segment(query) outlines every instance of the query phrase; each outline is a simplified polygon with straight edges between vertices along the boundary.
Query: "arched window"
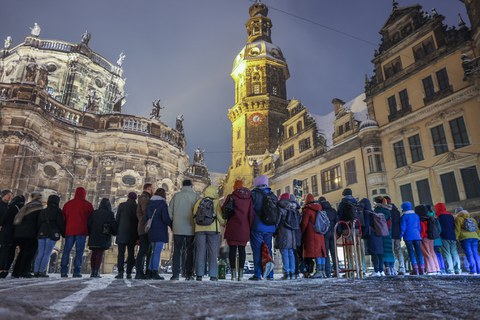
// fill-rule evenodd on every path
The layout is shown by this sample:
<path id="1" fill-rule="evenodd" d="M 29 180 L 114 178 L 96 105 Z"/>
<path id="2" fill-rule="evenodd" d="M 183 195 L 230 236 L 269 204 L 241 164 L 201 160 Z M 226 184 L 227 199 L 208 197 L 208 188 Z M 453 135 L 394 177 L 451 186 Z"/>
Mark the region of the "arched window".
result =
<path id="1" fill-rule="evenodd" d="M 297 132 L 299 132 L 303 129 L 302 124 L 302 122 L 300 121 L 298 122 L 297 123 Z"/>

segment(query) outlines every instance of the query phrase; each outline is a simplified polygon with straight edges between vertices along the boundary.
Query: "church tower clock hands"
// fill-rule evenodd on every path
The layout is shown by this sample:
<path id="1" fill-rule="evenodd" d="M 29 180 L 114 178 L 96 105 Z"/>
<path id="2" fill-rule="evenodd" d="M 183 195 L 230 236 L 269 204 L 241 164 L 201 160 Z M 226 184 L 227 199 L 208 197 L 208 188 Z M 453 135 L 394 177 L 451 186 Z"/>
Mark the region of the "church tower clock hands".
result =
<path id="1" fill-rule="evenodd" d="M 235 83 L 235 105 L 229 110 L 228 115 L 232 125 L 232 161 L 226 184 L 226 190 L 230 190 L 234 180 L 239 178 L 244 180 L 244 185 L 250 187 L 253 180 L 254 165 L 260 165 L 266 155 L 274 153 L 280 142 L 282 132 L 282 124 L 287 118 L 287 104 L 286 81 L 289 77 L 288 66 L 280 48 L 272 43 L 271 36 L 272 23 L 268 15 L 268 7 L 260 1 L 256 1 L 249 9 L 249 18 L 246 23 L 247 35 L 247 43 L 235 58 L 231 75 Z"/>

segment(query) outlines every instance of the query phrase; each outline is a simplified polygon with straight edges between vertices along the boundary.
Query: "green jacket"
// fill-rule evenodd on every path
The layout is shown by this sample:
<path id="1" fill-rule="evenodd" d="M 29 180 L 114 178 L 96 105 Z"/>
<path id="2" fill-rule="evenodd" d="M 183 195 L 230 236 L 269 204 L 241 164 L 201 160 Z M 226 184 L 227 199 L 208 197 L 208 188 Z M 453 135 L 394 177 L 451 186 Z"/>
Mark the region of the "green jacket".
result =
<path id="1" fill-rule="evenodd" d="M 168 209 L 170 218 L 173 222 L 173 234 L 176 235 L 194 236 L 193 208 L 196 202 L 199 198 L 199 195 L 189 186 L 184 186 L 181 190 L 174 195 L 169 204 L 169 208 Z"/>

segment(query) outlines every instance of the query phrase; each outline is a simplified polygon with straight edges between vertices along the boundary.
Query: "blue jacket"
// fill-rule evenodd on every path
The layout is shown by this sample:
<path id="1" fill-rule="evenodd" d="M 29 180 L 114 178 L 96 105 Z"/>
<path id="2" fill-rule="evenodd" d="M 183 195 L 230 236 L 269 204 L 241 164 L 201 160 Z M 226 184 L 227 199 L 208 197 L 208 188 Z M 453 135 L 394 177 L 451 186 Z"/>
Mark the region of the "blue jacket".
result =
<path id="1" fill-rule="evenodd" d="M 438 221 L 440 222 L 441 230 L 441 239 L 446 240 L 452 240 L 456 241 L 455 228 L 455 220 L 452 214 L 448 213 L 441 213 L 438 217 Z"/>
<path id="2" fill-rule="evenodd" d="M 159 242 L 168 243 L 169 239 L 168 234 L 168 226 L 172 226 L 172 221 L 169 216 L 167 203 L 163 197 L 157 195 L 153 195 L 150 199 L 148 204 L 146 213 L 145 218 L 147 220 L 152 217 L 155 212 L 152 222 L 151 227 L 148 233 L 149 241 L 154 242 Z"/>
<path id="3" fill-rule="evenodd" d="M 265 225 L 261 220 L 258 214 L 259 210 L 261 210 L 263 198 L 263 195 L 271 192 L 271 189 L 267 187 L 268 188 L 254 188 L 251 193 L 253 201 L 254 207 L 254 220 L 251 229 L 253 231 L 273 233 L 275 232 L 275 225 Z"/>
<path id="4" fill-rule="evenodd" d="M 402 214 L 400 221 L 400 229 L 401 227 L 400 237 L 403 237 L 404 241 L 413 241 L 417 240 L 422 241 L 421 232 L 420 219 L 418 215 L 412 210 L 407 210 Z"/>

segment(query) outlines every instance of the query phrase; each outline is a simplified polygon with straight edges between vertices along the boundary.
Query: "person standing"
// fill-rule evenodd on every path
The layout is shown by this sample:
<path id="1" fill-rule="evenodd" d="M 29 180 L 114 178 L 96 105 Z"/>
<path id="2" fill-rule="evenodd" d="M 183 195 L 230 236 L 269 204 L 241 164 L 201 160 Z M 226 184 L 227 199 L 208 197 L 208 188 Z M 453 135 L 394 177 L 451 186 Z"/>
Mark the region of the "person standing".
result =
<path id="1" fill-rule="evenodd" d="M 47 273 L 47 268 L 50 257 L 51 254 L 55 245 L 61 236 L 65 234 L 65 222 L 63 216 L 62 211 L 59 207 L 60 201 L 60 197 L 57 195 L 49 195 L 47 202 L 47 207 L 41 211 L 38 220 L 38 247 L 37 254 L 34 265 L 34 277 L 49 277 Z"/>
<path id="2" fill-rule="evenodd" d="M 88 246 L 91 251 L 91 278 L 100 278 L 100 268 L 105 250 L 110 249 L 112 242 L 112 235 L 117 235 L 117 226 L 110 202 L 108 198 L 102 198 L 98 208 L 90 216 L 88 222 L 88 231 L 89 237 L 88 242 Z"/>
<path id="3" fill-rule="evenodd" d="M 0 222 L 7 213 L 8 207 L 8 205 L 13 196 L 13 193 L 9 190 L 3 190 L 0 195 Z"/>
<path id="4" fill-rule="evenodd" d="M 385 217 L 387 224 L 389 232 L 388 236 L 383 236 L 383 262 L 385 266 L 385 270 L 386 270 L 385 274 L 390 276 L 394 275 L 394 264 L 395 260 L 393 250 L 393 244 L 391 234 L 392 234 L 391 219 L 391 211 L 388 209 L 391 208 L 387 205 L 387 201 L 382 196 L 378 196 L 374 198 L 375 203 L 375 207 L 374 212 L 377 213 L 382 213 Z"/>
<path id="5" fill-rule="evenodd" d="M 323 210 L 326 212 L 330 222 L 330 226 L 328 232 L 324 236 L 327 253 L 326 260 L 326 266 L 325 270 L 328 278 L 331 277 L 333 270 L 333 276 L 337 277 L 336 272 L 336 256 L 335 245 L 336 237 L 334 228 L 336 224 L 339 220 L 337 212 L 326 199 L 325 197 L 320 197 L 319 202 L 321 205 Z M 329 254 L 331 258 L 331 263 L 330 261 Z"/>
<path id="6" fill-rule="evenodd" d="M 467 210 L 461 210 L 457 215 L 455 219 L 455 231 L 457 238 L 461 245 L 469 264 L 469 274 L 480 274 L 480 259 L 478 251 L 479 235 L 480 231 L 477 223 L 475 219 L 469 214 Z"/>
<path id="7" fill-rule="evenodd" d="M 393 248 L 396 265 L 398 266 L 398 270 L 394 267 L 394 274 L 405 275 L 405 268 L 404 251 L 401 244 L 400 229 L 400 222 L 401 214 L 400 212 L 394 203 L 392 203 L 391 198 L 387 196 L 383 197 L 387 200 L 387 204 L 390 208 L 391 216 L 391 232 L 393 244 Z"/>
<path id="8" fill-rule="evenodd" d="M 294 251 L 297 246 L 296 231 L 301 229 L 297 218 L 296 205 L 290 202 L 290 193 L 285 193 L 280 196 L 278 204 L 279 208 L 279 218 L 276 225 L 275 244 L 275 248 L 280 250 L 282 258 L 284 273 L 282 280 L 292 280 L 295 272 L 295 258 Z"/>
<path id="9" fill-rule="evenodd" d="M 195 262 L 196 280 L 201 281 L 205 272 L 208 252 L 208 271 L 211 281 L 218 281 L 218 270 L 217 259 L 220 240 L 220 231 L 225 222 L 223 218 L 216 188 L 211 185 L 204 190 L 205 197 L 197 200 L 194 206 L 193 212 L 193 216 L 195 224 Z"/>
<path id="10" fill-rule="evenodd" d="M 137 202 L 136 204 L 137 194 L 134 192 L 128 192 L 127 201 L 120 203 L 120 204 L 117 210 L 116 221 L 118 228 L 118 232 L 116 238 L 116 243 L 118 246 L 118 254 L 117 261 L 118 273 L 115 279 L 122 279 L 124 275 L 125 251 L 126 249 L 128 253 L 126 275 L 127 279 L 131 279 L 131 275 L 133 267 L 135 264 L 135 260 L 134 251 L 136 243 L 138 239 L 138 233 L 137 229 L 138 225 L 138 221 L 136 213 L 137 211 Z"/>
<path id="11" fill-rule="evenodd" d="M 147 255 L 150 245 L 147 232 L 145 229 L 146 217 L 145 219 L 146 212 L 148 205 L 149 200 L 153 193 L 153 187 L 151 183 L 146 183 L 143 187 L 143 193 L 139 196 L 136 214 L 138 222 L 138 226 L 137 229 L 139 237 L 139 248 L 136 259 L 136 272 L 135 279 L 144 279 L 146 278 L 144 270 L 145 264 L 145 259 Z M 147 263 L 148 265 L 148 258 Z"/>
<path id="12" fill-rule="evenodd" d="M 442 242 L 442 251 L 445 257 L 447 266 L 447 274 L 461 274 L 461 268 L 460 259 L 457 248 L 457 244 L 455 232 L 455 219 L 451 213 L 447 211 L 446 207 L 444 203 L 437 203 L 434 207 L 439 222 L 441 227 L 441 232 L 440 234 Z"/>
<path id="13" fill-rule="evenodd" d="M 169 204 L 169 214 L 170 218 L 173 222 L 174 246 L 174 249 L 172 261 L 172 275 L 171 280 L 179 280 L 181 261 L 181 250 L 185 248 L 186 252 L 185 271 L 185 280 L 193 280 L 193 261 L 194 239 L 194 233 L 193 208 L 199 197 L 199 196 L 193 189 L 192 181 L 187 179 L 182 182 L 182 189 L 174 195 Z"/>
<path id="14" fill-rule="evenodd" d="M 158 188 L 150 199 L 146 213 L 146 220 L 152 219 L 151 226 L 148 232 L 149 242 L 151 243 L 152 251 L 152 255 L 147 266 L 147 278 L 155 280 L 164 280 L 164 278 L 159 275 L 158 271 L 160 263 L 161 254 L 164 244 L 169 242 L 168 226 L 172 227 L 172 221 L 169 216 L 167 203 L 166 202 L 166 191 L 162 188 Z"/>
<path id="15" fill-rule="evenodd" d="M 245 247 L 250 238 L 250 229 L 253 222 L 254 216 L 253 202 L 250 190 L 244 187 L 241 180 L 235 181 L 232 194 L 228 195 L 223 204 L 222 209 L 233 198 L 234 210 L 234 214 L 227 220 L 224 236 L 229 247 L 229 261 L 231 270 L 232 280 L 236 280 L 241 281 L 243 278 L 243 274 L 246 257 L 246 252 Z M 237 250 L 238 252 L 238 278 L 236 274 L 236 264 Z"/>
<path id="16" fill-rule="evenodd" d="M 74 198 L 63 205 L 63 214 L 66 226 L 65 231 L 65 242 L 61 262 L 61 277 L 68 277 L 69 264 L 70 258 L 70 252 L 75 244 L 75 252 L 73 273 L 73 277 L 78 278 L 82 277 L 81 272 L 82 262 L 88 231 L 87 226 L 88 220 L 94 209 L 91 203 L 86 200 L 86 190 L 82 187 L 77 187 Z"/>
<path id="17" fill-rule="evenodd" d="M 421 247 L 422 253 L 424 257 L 427 274 L 433 275 L 438 273 L 440 270 L 437 258 L 435 253 L 434 246 L 434 239 L 429 239 L 428 234 L 429 229 L 428 222 L 431 219 L 428 214 L 428 208 L 424 205 L 420 205 L 415 207 L 415 213 L 420 217 L 421 232 L 422 242 Z"/>
<path id="18" fill-rule="evenodd" d="M 14 259 L 16 246 L 15 246 L 13 237 L 14 231 L 14 227 L 13 222 L 16 215 L 25 204 L 25 197 L 22 195 L 18 195 L 13 198 L 9 204 L 6 214 L 0 217 L 0 278 L 6 278 L 9 272 L 10 267 Z"/>
<path id="19" fill-rule="evenodd" d="M 14 268 L 12 273 L 12 277 L 32 278 L 33 276 L 30 271 L 35 254 L 37 250 L 38 218 L 40 211 L 43 209 L 42 196 L 41 192 L 32 192 L 31 197 L 31 201 L 24 205 L 15 216 L 13 224 L 14 224 L 14 244 L 19 247 L 20 251 L 17 257 Z"/>
<path id="20" fill-rule="evenodd" d="M 301 229 L 304 236 L 303 243 L 303 258 L 314 258 L 316 263 L 316 273 L 310 277 L 313 278 L 326 278 L 325 270 L 326 252 L 324 237 L 324 235 L 316 232 L 313 227 L 315 223 L 316 215 L 317 211 L 323 210 L 320 204 L 315 202 L 315 200 L 312 194 L 307 194 L 305 201 L 305 205 L 303 208 L 303 214 L 301 224 Z"/>
<path id="21" fill-rule="evenodd" d="M 377 235 L 374 224 L 374 215 L 370 201 L 366 198 L 363 198 L 360 203 L 364 209 L 365 215 L 365 228 L 363 232 L 366 239 L 367 246 L 367 250 L 366 254 L 371 255 L 371 258 L 374 269 L 374 272 L 371 276 L 377 277 L 385 275 L 384 270 L 384 265 L 383 258 L 384 252 L 383 248 L 384 244 L 383 238 L 381 235 Z"/>
<path id="22" fill-rule="evenodd" d="M 268 196 L 276 203 L 279 202 L 277 198 L 271 191 L 268 185 L 268 178 L 263 175 L 259 175 L 254 180 L 254 188 L 251 193 L 254 207 L 254 218 L 250 234 L 250 241 L 254 262 L 254 275 L 248 280 L 257 281 L 262 279 L 262 260 L 261 249 L 263 241 L 267 246 L 270 256 L 272 256 L 272 243 L 273 235 L 275 232 L 275 222 L 272 224 L 265 224 L 260 217 L 260 215 L 264 209 L 263 204 L 264 198 Z M 273 280 L 274 275 L 273 271 L 267 276 L 267 280 Z"/>
<path id="23" fill-rule="evenodd" d="M 403 213 L 401 217 L 401 231 L 400 236 L 403 237 L 404 242 L 405 242 L 412 266 L 412 270 L 411 275 L 415 275 L 424 274 L 425 267 L 424 266 L 424 259 L 421 248 L 421 241 L 422 243 L 420 220 L 419 216 L 412 210 L 412 204 L 407 201 L 402 203 L 401 207 Z"/>

